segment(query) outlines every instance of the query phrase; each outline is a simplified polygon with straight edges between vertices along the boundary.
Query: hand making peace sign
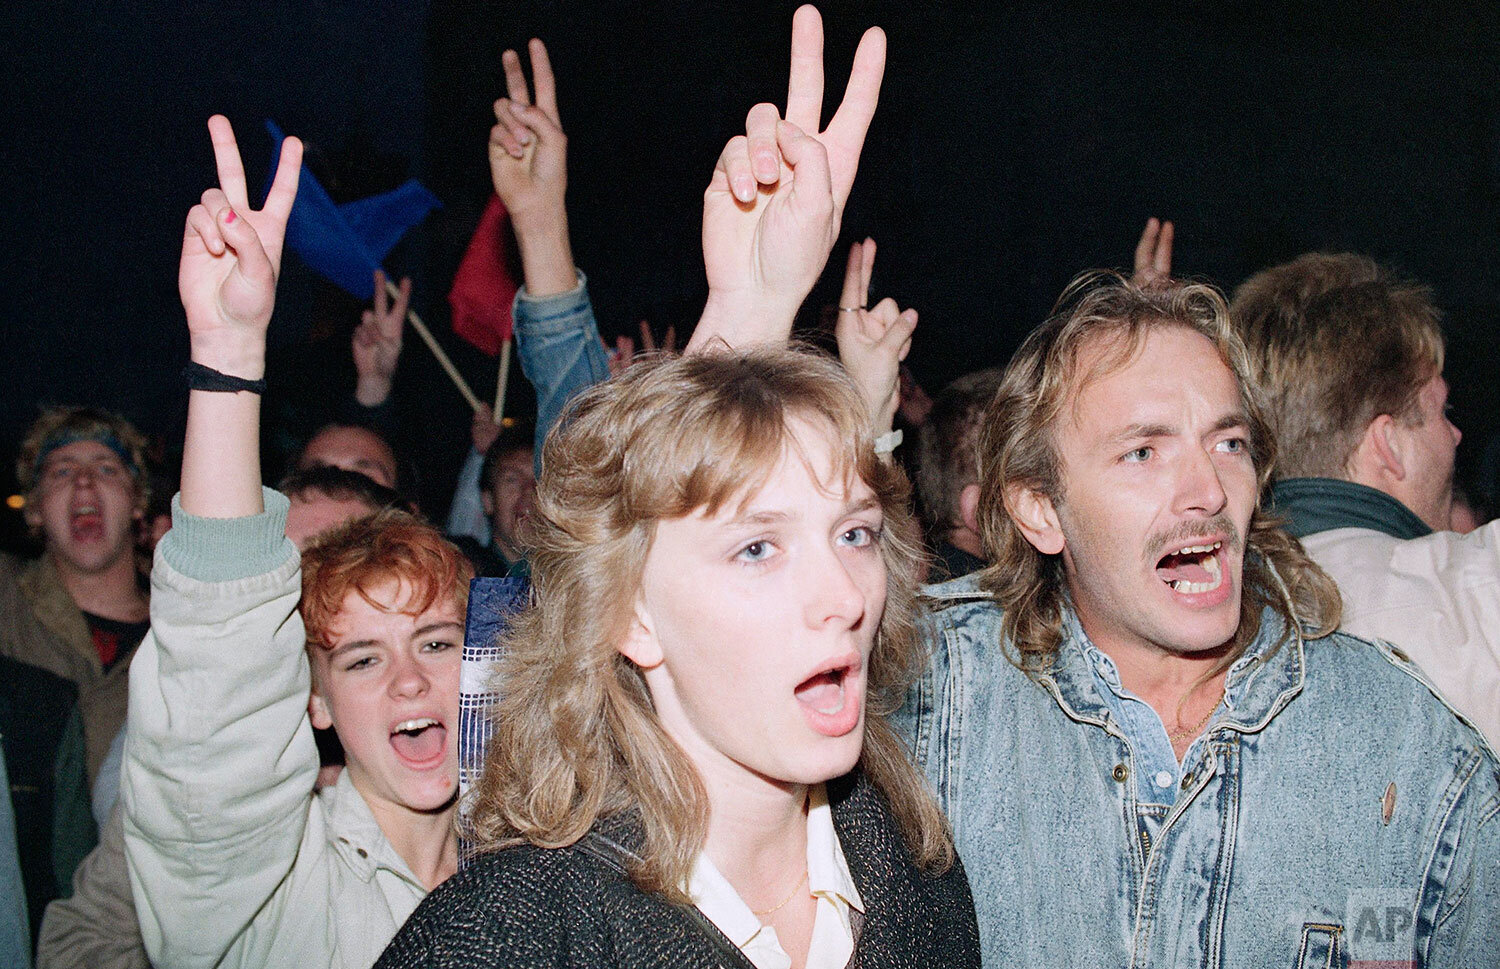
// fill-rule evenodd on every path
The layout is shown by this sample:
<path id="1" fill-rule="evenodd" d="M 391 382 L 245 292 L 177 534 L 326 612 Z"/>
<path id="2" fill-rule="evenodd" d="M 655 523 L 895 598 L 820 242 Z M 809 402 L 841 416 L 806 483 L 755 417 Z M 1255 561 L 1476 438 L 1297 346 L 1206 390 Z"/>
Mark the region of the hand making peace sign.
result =
<path id="1" fill-rule="evenodd" d="M 796 312 L 822 272 L 838 233 L 843 210 L 853 185 L 864 140 L 878 101 L 886 54 L 885 34 L 877 26 L 867 30 L 860 41 L 842 102 L 825 129 L 821 125 L 824 77 L 822 20 L 815 7 L 803 6 L 794 14 L 787 104 L 784 118 L 772 103 L 757 104 L 748 114 L 745 134 L 733 137 L 722 151 L 704 198 L 703 249 L 710 292 L 705 314 L 687 347 L 691 353 L 715 339 L 734 346 L 786 340 Z"/>
<path id="2" fill-rule="evenodd" d="M 918 317 L 916 309 L 900 309 L 894 299 L 886 297 L 872 309 L 867 307 L 876 249 L 874 239 L 867 239 L 851 247 L 845 274 L 835 331 L 841 362 L 857 383 L 870 412 L 872 431 L 877 436 L 890 430 L 900 401 L 899 375 L 900 363 L 907 356 Z"/>
<path id="3" fill-rule="evenodd" d="M 208 189 L 188 214 L 179 271 L 179 290 L 187 317 L 194 361 L 244 379 L 258 379 L 264 374 L 264 339 L 273 308 L 286 225 L 296 194 L 302 155 L 301 141 L 291 137 L 284 139 L 278 168 L 264 207 L 256 212 L 249 207 L 244 171 L 232 127 L 226 118 L 216 114 L 209 121 L 220 187 Z"/>

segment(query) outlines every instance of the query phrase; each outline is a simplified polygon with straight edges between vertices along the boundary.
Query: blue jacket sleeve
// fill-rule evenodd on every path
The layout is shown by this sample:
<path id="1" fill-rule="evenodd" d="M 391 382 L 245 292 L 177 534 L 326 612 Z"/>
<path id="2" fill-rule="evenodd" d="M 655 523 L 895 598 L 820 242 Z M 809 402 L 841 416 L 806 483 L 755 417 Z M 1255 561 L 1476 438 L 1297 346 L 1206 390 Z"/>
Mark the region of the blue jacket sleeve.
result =
<path id="1" fill-rule="evenodd" d="M 523 372 L 536 389 L 537 411 L 535 461 L 539 473 L 544 438 L 572 398 L 591 385 L 609 378 L 608 362 L 595 319 L 584 274 L 579 271 L 579 285 L 568 292 L 541 298 L 531 298 L 523 288 L 518 292 L 513 308 L 515 340 Z"/>

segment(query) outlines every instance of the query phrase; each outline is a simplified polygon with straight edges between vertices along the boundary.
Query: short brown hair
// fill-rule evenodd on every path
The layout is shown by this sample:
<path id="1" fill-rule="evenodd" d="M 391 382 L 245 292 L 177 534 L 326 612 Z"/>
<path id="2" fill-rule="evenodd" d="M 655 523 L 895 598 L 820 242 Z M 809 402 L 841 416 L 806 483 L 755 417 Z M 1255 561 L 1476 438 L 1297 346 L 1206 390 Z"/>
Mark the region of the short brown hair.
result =
<path id="1" fill-rule="evenodd" d="M 788 421 L 801 417 L 829 430 L 836 447 L 834 474 L 856 475 L 870 485 L 886 516 L 879 547 L 888 572 L 886 603 L 869 666 L 866 734 L 859 764 L 890 801 L 917 862 L 932 870 L 947 867 L 954 855 L 942 816 L 883 716 L 896 710 L 923 660 L 913 618 L 918 551 L 904 474 L 875 457 L 867 411 L 851 381 L 832 360 L 806 351 L 768 348 L 649 360 L 582 394 L 546 439 L 531 557 L 534 606 L 517 618 L 506 638 L 488 760 L 475 796 L 470 833 L 483 851 L 525 842 L 547 848 L 573 844 L 601 817 L 634 811 L 644 830 L 644 844 L 630 874 L 640 887 L 686 903 L 683 887 L 706 837 L 709 803 L 696 769 L 658 721 L 641 671 L 616 649 L 627 631 L 657 522 L 717 508 L 757 489 L 790 443 Z"/>
<path id="2" fill-rule="evenodd" d="M 1083 386 L 1125 364 L 1139 348 L 1149 330 L 1164 327 L 1186 327 L 1210 340 L 1236 379 L 1249 423 L 1249 445 L 1262 492 L 1274 466 L 1276 450 L 1242 344 L 1232 329 L 1224 297 L 1212 286 L 1197 284 L 1141 289 L 1115 273 L 1091 272 L 1072 281 L 1051 317 L 1028 336 L 1012 359 L 988 413 L 980 439 L 981 493 L 979 512 L 982 540 L 992 563 L 981 575 L 981 583 L 1003 607 L 1003 637 L 1019 654 L 1017 661 L 1024 669 L 1035 670 L 1049 662 L 1060 644 L 1067 583 L 1060 555 L 1044 555 L 1030 543 L 1007 511 L 1007 490 L 1014 485 L 1025 486 L 1059 503 L 1065 499 L 1056 431 Z M 1336 586 L 1257 503 L 1246 535 L 1243 597 L 1239 629 L 1224 666 L 1240 655 L 1259 631 L 1262 608 L 1271 606 L 1292 625 L 1305 620 L 1321 635 L 1336 629 L 1341 607 Z M 1118 342 L 1088 373 L 1080 371 L 1080 353 L 1087 344 L 1104 337 Z"/>
<path id="3" fill-rule="evenodd" d="M 302 594 L 299 606 L 310 645 L 331 646 L 330 631 L 350 591 L 355 591 L 374 607 L 371 591 L 392 580 L 406 584 L 410 594 L 404 612 L 418 614 L 448 596 L 464 610 L 474 569 L 466 557 L 434 528 L 405 511 L 388 509 L 370 516 L 354 519 L 317 536 L 302 554 Z"/>
<path id="4" fill-rule="evenodd" d="M 1282 455 L 1278 477 L 1348 477 L 1348 463 L 1371 421 L 1385 413 L 1414 424 L 1422 421 L 1416 399 L 1422 387 L 1443 369 L 1444 345 L 1439 316 L 1427 288 L 1400 278 L 1368 257 L 1352 254 L 1312 253 L 1254 275 L 1237 289 L 1230 312 L 1248 349 L 1254 373 L 1265 392 L 1268 416 L 1280 442 Z"/>
<path id="5" fill-rule="evenodd" d="M 932 527 L 947 530 L 961 525 L 960 496 L 965 487 L 978 481 L 978 439 L 985 412 L 1003 377 L 1002 368 L 990 368 L 962 375 L 950 383 L 939 393 L 919 434 L 916 480 L 917 492 Z"/>
<path id="6" fill-rule="evenodd" d="M 132 476 L 137 494 L 136 508 L 144 510 L 150 499 L 150 481 L 146 461 L 146 438 L 130 421 L 115 413 L 92 407 L 51 407 L 44 410 L 28 430 L 20 446 L 16 466 L 17 480 L 29 498 L 39 484 L 41 467 L 52 450 L 78 440 L 100 441 L 118 454 Z"/>

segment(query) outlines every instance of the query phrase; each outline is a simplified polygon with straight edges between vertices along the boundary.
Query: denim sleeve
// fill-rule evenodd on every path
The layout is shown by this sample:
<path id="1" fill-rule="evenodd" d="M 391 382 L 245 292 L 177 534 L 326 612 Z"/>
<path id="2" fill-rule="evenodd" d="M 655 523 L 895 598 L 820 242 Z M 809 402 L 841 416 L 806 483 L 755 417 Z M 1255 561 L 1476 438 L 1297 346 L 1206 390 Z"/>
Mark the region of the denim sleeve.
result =
<path id="1" fill-rule="evenodd" d="M 1419 904 L 1418 921 L 1431 929 L 1423 964 L 1432 967 L 1492 967 L 1500 950 L 1500 768 L 1487 751 L 1476 755 L 1478 762 L 1444 824 Z"/>
<path id="2" fill-rule="evenodd" d="M 588 293 L 586 276 L 580 271 L 578 286 L 568 292 L 540 298 L 531 298 L 523 287 L 518 293 L 513 307 L 514 331 L 522 371 L 535 388 L 537 400 L 535 464 L 539 473 L 545 436 L 572 398 L 588 387 L 609 377 L 608 361 L 599 333 Z"/>

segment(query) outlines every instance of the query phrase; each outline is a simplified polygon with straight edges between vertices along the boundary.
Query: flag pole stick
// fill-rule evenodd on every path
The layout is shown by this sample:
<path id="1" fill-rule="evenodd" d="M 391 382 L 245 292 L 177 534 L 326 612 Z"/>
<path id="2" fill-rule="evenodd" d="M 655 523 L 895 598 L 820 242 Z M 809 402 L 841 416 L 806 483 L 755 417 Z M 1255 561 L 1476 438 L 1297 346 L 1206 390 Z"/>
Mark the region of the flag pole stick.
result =
<path id="1" fill-rule="evenodd" d="M 501 344 L 500 358 L 495 401 L 493 412 L 494 423 L 499 426 L 502 422 L 505 402 L 512 345 L 512 337 L 506 335 Z"/>
<path id="2" fill-rule="evenodd" d="M 436 340 L 431 332 L 414 310 L 408 308 L 407 317 L 413 328 L 423 340 L 454 384 L 474 411 L 478 412 L 481 408 L 482 404 Z M 386 283 L 387 290 L 393 298 L 400 296 L 400 291 L 388 277 Z"/>

